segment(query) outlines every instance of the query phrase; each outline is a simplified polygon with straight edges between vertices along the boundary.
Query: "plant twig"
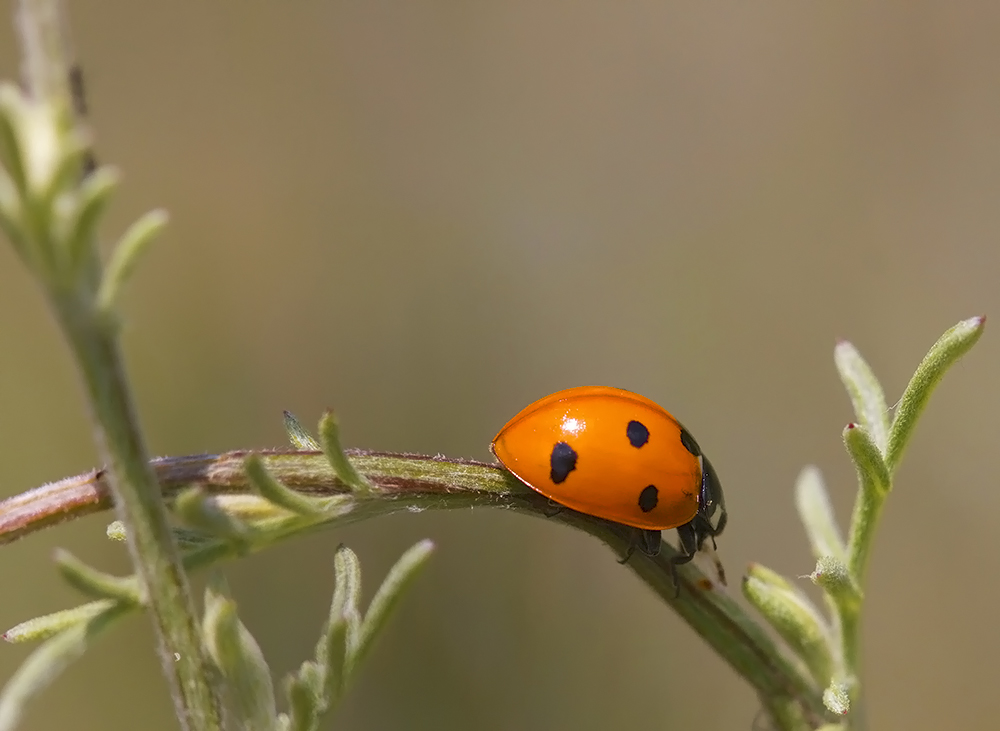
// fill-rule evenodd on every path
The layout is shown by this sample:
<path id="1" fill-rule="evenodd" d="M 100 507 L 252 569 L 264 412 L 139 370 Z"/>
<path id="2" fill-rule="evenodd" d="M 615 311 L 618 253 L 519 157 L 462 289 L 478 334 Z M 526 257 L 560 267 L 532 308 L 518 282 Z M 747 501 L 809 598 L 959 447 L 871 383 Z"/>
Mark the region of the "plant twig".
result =
<path id="1" fill-rule="evenodd" d="M 259 498 L 245 468 L 247 456 L 255 453 L 271 475 L 286 486 L 313 497 L 344 497 L 345 505 L 327 525 L 340 525 L 390 513 L 491 506 L 547 518 L 551 512 L 548 500 L 528 488 L 500 467 L 482 462 L 415 455 L 346 450 L 354 467 L 371 487 L 356 492 L 337 478 L 326 457 L 320 452 L 277 450 L 155 459 L 151 463 L 167 501 L 192 486 L 218 497 L 221 505 L 244 505 Z M 666 543 L 658 556 L 652 558 L 636 551 L 626 564 L 752 685 L 769 711 L 778 718 L 801 720 L 781 727 L 817 727 L 825 716 L 819 691 L 801 668 L 783 655 L 772 638 L 723 590 L 691 563 L 680 570 L 681 594 L 675 598 L 670 561 L 676 551 Z M 0 502 L 0 545 L 51 525 L 110 508 L 109 491 L 104 471 L 94 471 L 50 484 Z M 633 538 L 628 528 L 566 509 L 548 519 L 586 531 L 623 556 Z M 218 561 L 227 551 L 213 544 L 185 561 L 189 569 Z"/>
<path id="2" fill-rule="evenodd" d="M 117 291 L 155 229 L 147 216 L 145 227 L 134 228 L 114 252 L 111 271 L 102 272 L 95 223 L 110 193 L 113 175 L 93 170 L 88 138 L 77 115 L 83 111 L 71 88 L 73 62 L 61 0 L 21 0 L 18 17 L 23 49 L 24 92 L 8 86 L 2 88 L 3 144 L 0 148 L 0 220 L 19 253 L 41 285 L 76 358 L 84 385 L 99 453 L 107 468 L 104 476 L 121 520 L 127 527 L 130 553 L 157 627 L 162 666 L 172 688 L 178 718 L 185 729 L 211 731 L 221 728 L 220 709 L 203 649 L 187 582 L 157 481 L 150 466 L 126 379 L 112 307 Z"/>

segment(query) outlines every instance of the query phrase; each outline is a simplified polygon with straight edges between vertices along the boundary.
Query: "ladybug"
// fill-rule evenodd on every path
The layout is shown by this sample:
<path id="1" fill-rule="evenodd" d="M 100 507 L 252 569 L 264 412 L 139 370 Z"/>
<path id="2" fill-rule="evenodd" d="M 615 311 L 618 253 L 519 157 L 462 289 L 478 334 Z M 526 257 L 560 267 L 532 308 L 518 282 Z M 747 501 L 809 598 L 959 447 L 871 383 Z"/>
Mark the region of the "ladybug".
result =
<path id="1" fill-rule="evenodd" d="M 659 554 L 662 530 L 677 528 L 681 553 L 670 560 L 676 586 L 676 566 L 689 562 L 707 538 L 715 539 L 727 525 L 727 515 L 722 488 L 716 472 L 690 433 L 665 409 L 641 395 L 617 388 L 590 386 L 562 390 L 534 402 L 511 419 L 494 438 L 490 449 L 503 466 L 529 487 L 556 502 L 576 511 L 639 529 L 639 548 L 650 557 Z"/>

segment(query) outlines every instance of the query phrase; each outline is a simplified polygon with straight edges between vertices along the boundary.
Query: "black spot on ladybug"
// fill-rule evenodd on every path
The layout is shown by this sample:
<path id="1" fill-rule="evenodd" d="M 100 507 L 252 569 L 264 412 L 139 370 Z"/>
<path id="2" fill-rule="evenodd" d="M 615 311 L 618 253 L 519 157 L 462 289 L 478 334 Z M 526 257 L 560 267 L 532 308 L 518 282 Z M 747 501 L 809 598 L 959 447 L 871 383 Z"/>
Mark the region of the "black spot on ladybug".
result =
<path id="1" fill-rule="evenodd" d="M 636 448 L 641 448 L 649 441 L 649 431 L 647 427 L 639 421 L 633 420 L 628 423 L 626 430 L 626 435 L 631 445 Z"/>
<path id="2" fill-rule="evenodd" d="M 682 427 L 680 433 L 680 439 L 683 446 L 693 455 L 697 457 L 702 455 L 697 443 L 691 434 L 687 430 Z"/>
<path id="3" fill-rule="evenodd" d="M 639 508 L 644 512 L 647 513 L 654 509 L 658 503 L 658 489 L 653 485 L 649 485 L 643 489 L 639 496 L 638 503 Z"/>
<path id="4" fill-rule="evenodd" d="M 557 442 L 553 448 L 550 457 L 550 479 L 555 484 L 559 484 L 565 481 L 570 473 L 576 469 L 576 464 L 578 457 L 577 453 L 570 445 L 565 442 Z"/>

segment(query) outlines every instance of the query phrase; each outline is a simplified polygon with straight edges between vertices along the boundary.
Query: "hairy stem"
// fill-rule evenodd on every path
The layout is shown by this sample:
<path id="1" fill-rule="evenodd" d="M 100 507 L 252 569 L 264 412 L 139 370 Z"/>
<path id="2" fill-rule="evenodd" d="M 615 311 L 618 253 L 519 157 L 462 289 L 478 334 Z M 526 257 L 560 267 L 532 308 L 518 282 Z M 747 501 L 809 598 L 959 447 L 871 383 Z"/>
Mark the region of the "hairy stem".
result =
<path id="1" fill-rule="evenodd" d="M 132 405 L 116 338 L 94 313 L 76 298 L 55 297 L 54 302 L 60 323 L 70 343 L 83 377 L 95 428 L 99 451 L 108 468 L 105 476 L 120 518 L 128 529 L 128 544 L 133 563 L 149 597 L 148 605 L 158 630 L 159 648 L 163 668 L 172 686 L 177 711 L 184 729 L 221 729 L 219 704 L 212 687 L 186 576 L 168 520 L 167 510 L 155 475 L 148 462 L 147 453 Z"/>
<path id="2" fill-rule="evenodd" d="M 162 666 L 171 686 L 177 714 L 183 728 L 198 731 L 221 729 L 220 705 L 213 689 L 184 570 L 157 480 L 151 468 L 132 404 L 111 310 L 98 306 L 97 291 L 102 276 L 97 237 L 92 227 L 81 223 L 96 216 L 93 197 L 92 160 L 89 155 L 87 137 L 76 114 L 83 110 L 71 87 L 72 61 L 67 24 L 61 0 L 21 0 L 18 17 L 23 50 L 24 94 L 8 91 L 5 122 L 8 133 L 5 162 L 20 172 L 16 206 L 8 194 L 6 224 L 19 251 L 43 287 L 72 350 L 81 373 L 100 456 L 107 466 L 107 484 L 122 522 L 127 526 L 129 549 L 135 570 L 146 591 L 157 630 Z M 138 246 L 124 249 L 134 253 Z"/>
<path id="3" fill-rule="evenodd" d="M 345 508 L 325 525 L 340 525 L 396 512 L 483 507 L 506 509 L 542 517 L 552 512 L 547 499 L 526 487 L 502 468 L 483 462 L 347 450 L 353 465 L 371 486 L 364 491 L 354 491 L 339 480 L 321 451 L 255 451 L 270 474 L 290 488 L 311 496 L 346 498 Z M 680 569 L 681 595 L 675 597 L 670 561 L 676 551 L 666 543 L 658 556 L 650 557 L 636 551 L 626 565 L 666 603 L 673 607 L 731 666 L 751 684 L 781 729 L 816 728 L 824 717 L 820 693 L 803 670 L 784 656 L 774 641 L 726 592 L 720 589 L 691 563 Z M 54 524 L 111 507 L 105 472 L 95 471 L 41 487 L 0 503 L 0 545 Z M 258 500 L 244 467 L 249 451 L 222 454 L 156 459 L 151 464 L 167 500 L 193 486 L 224 501 Z M 565 509 L 548 519 L 585 531 L 623 555 L 633 538 L 629 528 Z M 211 544 L 188 555 L 188 568 L 205 566 L 231 555 L 222 544 Z"/>

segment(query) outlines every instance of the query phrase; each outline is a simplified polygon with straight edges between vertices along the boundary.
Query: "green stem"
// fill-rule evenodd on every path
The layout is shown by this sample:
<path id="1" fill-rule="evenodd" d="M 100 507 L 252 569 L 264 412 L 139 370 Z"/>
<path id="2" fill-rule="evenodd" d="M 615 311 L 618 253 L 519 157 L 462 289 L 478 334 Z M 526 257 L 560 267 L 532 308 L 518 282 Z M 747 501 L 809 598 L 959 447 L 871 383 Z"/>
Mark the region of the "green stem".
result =
<path id="1" fill-rule="evenodd" d="M 251 546 L 252 552 L 300 533 L 400 512 L 491 507 L 544 517 L 552 512 L 548 500 L 530 489 L 500 467 L 482 462 L 347 450 L 352 465 L 369 483 L 364 491 L 353 491 L 337 478 L 326 457 L 319 452 L 289 451 L 257 452 L 270 475 L 287 487 L 307 495 L 342 501 L 330 520 L 287 531 L 279 524 L 258 544 Z M 820 693 L 803 669 L 788 659 L 767 631 L 753 620 L 744 607 L 719 588 L 692 563 L 680 569 L 681 595 L 676 597 L 670 564 L 677 551 L 666 542 L 656 558 L 636 551 L 626 564 L 728 662 L 734 670 L 751 684 L 779 728 L 783 730 L 817 728 L 825 717 Z M 22 537 L 46 526 L 109 508 L 105 473 L 97 472 L 63 480 L 0 502 L 0 544 Z M 248 452 L 157 459 L 152 464 L 168 501 L 193 485 L 218 498 L 229 509 L 259 499 L 245 468 Z M 546 520 L 583 530 L 607 544 L 617 556 L 623 555 L 634 538 L 631 529 L 566 509 Z M 205 567 L 234 556 L 232 545 L 217 541 L 191 550 L 184 560 L 188 570 Z"/>
<path id="2" fill-rule="evenodd" d="M 119 517 L 127 527 L 129 547 L 134 566 L 148 592 L 149 606 L 158 630 L 161 662 L 172 687 L 176 708 L 183 728 L 197 730 L 221 729 L 219 703 L 209 682 L 211 675 L 204 655 L 187 580 L 167 517 L 167 513 L 156 477 L 148 462 L 147 453 L 132 406 L 120 353 L 115 336 L 87 302 L 73 296 L 55 295 L 53 302 L 60 323 L 75 355 L 82 374 L 95 427 L 100 455 L 108 467 L 107 477 Z"/>
<path id="3" fill-rule="evenodd" d="M 857 470 L 859 486 L 849 532 L 848 545 L 848 563 L 851 576 L 858 587 L 863 587 L 879 519 L 886 498 L 892 488 L 892 477 L 873 438 L 863 426 L 850 423 L 843 432 L 845 444 Z"/>

